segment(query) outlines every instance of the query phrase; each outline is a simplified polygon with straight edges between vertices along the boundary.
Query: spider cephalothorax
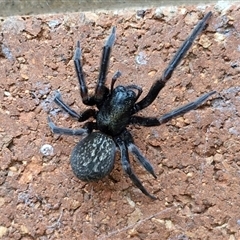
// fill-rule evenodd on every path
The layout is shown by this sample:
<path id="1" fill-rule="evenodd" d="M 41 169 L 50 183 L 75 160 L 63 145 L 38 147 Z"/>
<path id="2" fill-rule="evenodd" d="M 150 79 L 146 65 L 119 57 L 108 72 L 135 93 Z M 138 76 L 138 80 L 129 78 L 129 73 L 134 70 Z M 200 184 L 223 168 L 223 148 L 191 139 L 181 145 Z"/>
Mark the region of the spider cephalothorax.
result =
<path id="1" fill-rule="evenodd" d="M 56 92 L 54 100 L 57 104 L 71 116 L 81 122 L 85 121 L 91 117 L 95 118 L 95 121 L 85 123 L 82 129 L 75 129 L 59 128 L 48 118 L 49 125 L 53 133 L 73 135 L 80 135 L 87 134 L 87 136 L 76 145 L 71 155 L 71 164 L 74 174 L 80 179 L 84 181 L 99 180 L 109 174 L 113 168 L 116 148 L 120 150 L 121 156 L 121 160 L 123 168 L 135 185 L 146 195 L 156 200 L 156 197 L 148 192 L 134 173 L 130 164 L 128 150 L 136 157 L 144 168 L 156 178 L 153 168 L 147 159 L 141 153 L 134 143 L 131 133 L 127 129 L 127 125 L 136 124 L 143 126 L 157 126 L 198 107 L 208 98 L 216 92 L 214 91 L 204 94 L 194 101 L 172 111 L 160 117 L 140 117 L 135 114 L 147 107 L 154 101 L 158 94 L 165 84 L 170 78 L 174 70 L 191 46 L 196 37 L 206 28 L 207 22 L 213 13 L 209 12 L 204 17 L 197 25 L 189 37 L 185 40 L 180 48 L 176 53 L 161 77 L 154 82 L 146 96 L 139 101 L 138 99 L 142 93 L 142 88 L 136 85 L 118 86 L 114 88 L 114 85 L 117 79 L 121 74 L 119 71 L 113 76 L 110 89 L 105 86 L 107 72 L 111 49 L 115 41 L 116 27 L 112 28 L 111 33 L 106 42 L 103 49 L 100 72 L 94 95 L 90 96 L 85 81 L 81 64 L 81 53 L 80 44 L 78 41 L 74 58 L 74 62 L 77 75 L 80 86 L 80 93 L 84 104 L 90 106 L 96 106 L 96 108 L 91 108 L 79 114 L 77 113 L 64 103 L 59 92 Z"/>

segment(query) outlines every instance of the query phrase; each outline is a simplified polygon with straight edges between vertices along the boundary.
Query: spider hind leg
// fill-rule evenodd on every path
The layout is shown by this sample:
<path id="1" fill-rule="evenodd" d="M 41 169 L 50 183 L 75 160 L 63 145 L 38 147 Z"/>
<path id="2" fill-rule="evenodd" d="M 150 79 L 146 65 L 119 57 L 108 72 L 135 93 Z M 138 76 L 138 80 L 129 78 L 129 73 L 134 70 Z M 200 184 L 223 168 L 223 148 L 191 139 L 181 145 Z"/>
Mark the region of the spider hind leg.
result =
<path id="1" fill-rule="evenodd" d="M 137 146 L 132 143 L 128 145 L 128 149 L 138 160 L 141 165 L 155 178 L 157 178 L 157 177 L 152 166 L 148 160 L 142 155 L 140 151 L 137 147 Z"/>
<path id="2" fill-rule="evenodd" d="M 135 185 L 137 187 L 142 191 L 142 193 L 154 200 L 158 199 L 153 195 L 148 192 L 133 171 L 130 164 L 128 150 L 126 146 L 128 144 L 119 136 L 117 137 L 115 137 L 115 141 L 119 148 L 121 153 L 121 161 L 123 169 Z M 140 162 L 150 173 L 156 176 L 153 171 L 153 173 L 152 173 L 153 169 L 149 171 L 142 163 L 141 160 Z M 150 163 L 146 162 L 148 163 L 151 166 Z"/>
<path id="3" fill-rule="evenodd" d="M 139 162 L 145 169 L 147 171 L 155 178 L 157 178 L 157 177 L 152 166 L 148 160 L 144 157 L 138 148 L 134 143 L 133 137 L 132 136 L 130 132 L 126 130 L 126 131 L 123 132 L 122 135 L 124 137 L 124 141 L 129 151 L 136 157 Z"/>

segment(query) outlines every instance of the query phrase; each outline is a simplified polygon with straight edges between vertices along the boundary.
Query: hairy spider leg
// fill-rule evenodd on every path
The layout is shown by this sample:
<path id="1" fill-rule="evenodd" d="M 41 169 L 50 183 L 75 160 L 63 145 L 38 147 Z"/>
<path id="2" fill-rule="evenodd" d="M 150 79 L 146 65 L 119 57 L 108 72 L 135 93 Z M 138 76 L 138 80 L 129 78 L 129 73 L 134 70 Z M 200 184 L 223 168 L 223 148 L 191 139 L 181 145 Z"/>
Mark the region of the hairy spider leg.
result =
<path id="1" fill-rule="evenodd" d="M 165 114 L 161 117 L 160 118 L 152 117 L 148 117 L 132 116 L 130 120 L 130 123 L 133 124 L 137 124 L 143 126 L 157 126 L 167 122 L 172 119 L 179 116 L 184 114 L 198 107 L 203 103 L 212 95 L 216 93 L 216 91 L 212 91 L 208 93 L 202 95 L 194 101 L 189 103 L 185 105 L 175 109 L 170 112 Z"/>
<path id="2" fill-rule="evenodd" d="M 135 104 L 132 114 L 136 113 L 141 110 L 149 106 L 156 98 L 160 91 L 165 85 L 165 84 L 171 77 L 174 70 L 180 62 L 187 52 L 191 46 L 198 35 L 205 29 L 206 25 L 212 14 L 212 12 L 208 12 L 199 22 L 187 39 L 185 40 L 170 62 L 167 67 L 164 71 L 160 79 L 157 79 L 153 84 L 150 89 L 148 93 L 142 100 Z"/>
<path id="3" fill-rule="evenodd" d="M 111 50 L 115 40 L 116 34 L 116 29 L 117 28 L 113 27 L 111 33 L 106 42 L 103 48 L 103 50 L 101 62 L 100 71 L 97 84 L 95 91 L 95 95 L 93 96 L 89 96 L 88 91 L 88 89 L 85 80 L 81 63 L 81 52 L 80 43 L 78 40 L 77 44 L 76 51 L 75 49 L 74 62 L 75 68 L 80 87 L 80 94 L 82 98 L 82 102 L 87 105 L 92 106 L 98 103 L 99 102 L 101 102 L 105 94 L 109 91 L 107 87 L 105 85 L 107 72 L 109 63 Z"/>
<path id="4" fill-rule="evenodd" d="M 130 142 L 127 146 L 129 151 L 134 155 L 142 166 L 155 178 L 157 178 L 157 177 L 152 166 L 148 160 L 143 156 L 139 149 L 135 144 L 131 143 Z"/>
<path id="5" fill-rule="evenodd" d="M 88 88 L 87 88 L 83 72 L 81 62 L 81 54 L 80 41 L 77 41 L 77 45 L 74 56 L 74 63 L 75 69 L 77 76 L 79 84 L 81 99 L 82 97 L 82 102 L 87 105 L 89 105 L 91 106 L 95 104 L 92 97 L 89 97 L 88 92 Z"/>
<path id="6" fill-rule="evenodd" d="M 157 177 L 152 166 L 149 161 L 145 158 L 137 147 L 134 143 L 133 137 L 132 136 L 130 132 L 126 129 L 125 130 L 121 135 L 121 137 L 124 141 L 128 149 L 137 159 L 142 166 L 155 178 L 157 178 Z"/>
<path id="7" fill-rule="evenodd" d="M 101 102 L 105 94 L 109 91 L 107 87 L 105 86 L 106 78 L 107 73 L 109 64 L 111 50 L 115 40 L 116 36 L 116 27 L 112 27 L 112 30 L 103 48 L 102 56 L 101 61 L 100 71 L 96 88 L 95 93 L 94 100 L 95 98 L 96 103 Z M 116 75 L 117 77 L 118 79 L 118 75 Z"/>
<path id="8" fill-rule="evenodd" d="M 54 102 L 59 106 L 67 113 L 72 117 L 77 119 L 80 122 L 82 122 L 90 118 L 91 117 L 95 117 L 96 115 L 96 111 L 93 109 L 88 109 L 82 113 L 80 114 L 79 114 L 72 109 L 66 104 L 63 101 L 61 95 L 59 91 L 56 91 L 54 99 Z M 77 129 L 73 129 L 57 127 L 53 122 L 49 116 L 48 117 L 48 124 L 52 132 L 56 134 L 67 135 L 76 135 L 78 136 L 92 132 L 92 129 L 96 128 L 95 125 L 89 123 L 88 125 L 86 124 L 85 123 L 85 128 Z"/>
<path id="9" fill-rule="evenodd" d="M 76 129 L 62 128 L 58 127 L 54 124 L 49 116 L 48 115 L 47 121 L 48 119 L 48 124 L 50 128 L 53 133 L 62 135 L 62 134 L 66 135 L 75 136 L 80 136 L 84 134 L 87 134 L 89 132 L 88 129 L 80 128 L 81 129 Z"/>
<path id="10" fill-rule="evenodd" d="M 122 140 L 120 136 L 119 136 L 115 138 L 115 142 L 116 142 L 120 150 L 121 154 L 121 158 L 122 166 L 124 170 L 129 177 L 136 186 L 137 187 L 147 196 L 148 196 L 153 199 L 157 199 L 155 196 L 150 194 L 144 187 L 141 182 L 137 177 L 133 171 L 130 164 L 128 150 L 126 146 L 124 141 Z"/>
<path id="11" fill-rule="evenodd" d="M 80 115 L 73 110 L 67 105 L 63 102 L 61 94 L 58 90 L 57 92 L 56 90 L 54 98 L 54 102 L 59 106 L 66 112 L 71 116 L 78 119 L 79 117 L 80 119 Z"/>
<path id="12" fill-rule="evenodd" d="M 90 117 L 94 117 L 96 115 L 96 111 L 93 109 L 88 109 L 80 114 L 79 114 L 68 106 L 69 105 L 65 104 L 59 91 L 56 91 L 54 99 L 54 102 L 59 106 L 67 113 L 72 117 L 75 118 L 80 122 L 84 121 L 90 118 Z"/>

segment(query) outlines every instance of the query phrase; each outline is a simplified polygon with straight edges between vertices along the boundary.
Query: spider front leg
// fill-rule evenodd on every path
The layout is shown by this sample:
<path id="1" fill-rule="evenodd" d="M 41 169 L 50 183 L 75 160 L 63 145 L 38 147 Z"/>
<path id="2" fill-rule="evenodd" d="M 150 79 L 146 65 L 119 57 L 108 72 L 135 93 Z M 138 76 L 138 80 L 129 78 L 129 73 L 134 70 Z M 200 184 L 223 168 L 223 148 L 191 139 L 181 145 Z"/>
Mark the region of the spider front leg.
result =
<path id="1" fill-rule="evenodd" d="M 103 50 L 101 62 L 100 71 L 96 88 L 94 96 L 89 96 L 88 91 L 85 80 L 81 63 L 81 52 L 80 43 L 78 40 L 74 58 L 74 63 L 76 72 L 80 87 L 80 94 L 82 98 L 83 103 L 90 106 L 94 105 L 102 101 L 103 97 L 107 94 L 108 94 L 109 90 L 105 85 L 107 72 L 109 63 L 111 50 L 115 40 L 116 34 L 116 29 L 117 28 L 113 27 L 111 33 L 106 42 L 103 48 Z"/>
<path id="2" fill-rule="evenodd" d="M 194 29 L 190 35 L 183 43 L 170 62 L 167 67 L 164 71 L 160 79 L 157 79 L 153 84 L 150 89 L 148 93 L 140 102 L 136 103 L 134 107 L 133 114 L 147 107 L 154 101 L 161 90 L 165 85 L 165 84 L 171 77 L 174 70 L 186 54 L 189 49 L 192 45 L 197 36 L 206 28 L 208 20 L 209 20 L 212 14 L 212 12 L 208 12 L 203 18 L 197 25 Z"/>
<path id="3" fill-rule="evenodd" d="M 118 146 L 120 150 L 121 154 L 121 160 L 122 166 L 124 170 L 132 181 L 142 192 L 143 193 L 147 196 L 155 200 L 157 199 L 155 196 L 150 194 L 144 187 L 141 182 L 135 174 L 132 169 L 130 164 L 128 150 L 124 141 L 125 140 L 122 140 L 120 136 L 119 136 L 114 139 Z"/>
<path id="4" fill-rule="evenodd" d="M 83 103 L 91 106 L 95 104 L 95 103 L 92 97 L 89 97 L 88 92 L 88 88 L 87 88 L 85 80 L 81 63 L 81 52 L 80 43 L 81 42 L 77 41 L 77 45 L 74 56 L 74 63 L 75 69 L 77 76 L 79 84 L 80 89 L 80 93 L 82 100 Z"/>
<path id="5" fill-rule="evenodd" d="M 170 112 L 166 114 L 159 118 L 153 117 L 148 117 L 132 116 L 130 120 L 130 123 L 133 124 L 137 124 L 143 126 L 157 126 L 167 122 L 174 118 L 182 115 L 198 107 L 203 103 L 212 95 L 216 93 L 216 91 L 211 91 L 211 92 L 204 94 L 194 101 L 189 103 Z"/>
<path id="6" fill-rule="evenodd" d="M 103 98 L 109 90 L 108 89 L 105 85 L 107 72 L 109 64 L 111 50 L 115 40 L 116 36 L 116 27 L 113 27 L 111 31 L 111 33 L 106 42 L 103 48 L 103 52 L 102 54 L 100 71 L 96 88 L 94 98 L 97 103 L 102 101 Z M 116 79 L 120 76 L 120 72 L 118 75 L 118 72 L 115 76 Z"/>

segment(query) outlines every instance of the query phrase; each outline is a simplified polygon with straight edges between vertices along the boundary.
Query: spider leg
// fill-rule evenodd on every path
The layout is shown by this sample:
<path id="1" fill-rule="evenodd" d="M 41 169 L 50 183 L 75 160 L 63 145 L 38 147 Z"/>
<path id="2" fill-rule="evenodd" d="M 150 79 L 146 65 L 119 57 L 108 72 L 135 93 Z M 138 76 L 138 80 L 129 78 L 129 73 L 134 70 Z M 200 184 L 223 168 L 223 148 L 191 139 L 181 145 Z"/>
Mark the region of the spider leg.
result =
<path id="1" fill-rule="evenodd" d="M 199 21 L 197 25 L 189 36 L 183 43 L 170 62 L 167 67 L 164 71 L 160 79 L 157 79 L 153 84 L 150 89 L 148 93 L 142 100 L 135 104 L 133 112 L 133 114 L 149 106 L 155 99 L 159 93 L 162 88 L 164 87 L 166 82 L 170 79 L 174 70 L 186 54 L 189 49 L 198 35 L 204 30 L 207 25 L 207 23 L 210 18 L 212 14 L 212 12 L 208 12 L 203 18 L 201 21 Z"/>
<path id="2" fill-rule="evenodd" d="M 160 118 L 150 117 L 146 117 L 146 118 L 138 116 L 132 116 L 130 120 L 131 125 L 132 124 L 136 124 L 144 126 L 157 126 L 167 122 L 172 119 L 179 116 L 184 114 L 198 107 L 204 102 L 212 95 L 216 93 L 216 91 L 211 91 L 211 92 L 204 94 L 198 98 L 196 100 L 185 105 L 175 109 L 170 112 L 165 114 L 161 117 Z"/>
<path id="3" fill-rule="evenodd" d="M 124 142 L 120 137 L 116 137 L 115 140 L 120 150 L 121 154 L 121 159 L 122 165 L 124 170 L 132 181 L 142 192 L 143 193 L 147 196 L 155 200 L 156 199 L 158 199 L 155 196 L 150 194 L 144 187 L 141 182 L 135 174 L 132 169 L 130 164 L 128 152 L 127 148 Z"/>
<path id="4" fill-rule="evenodd" d="M 105 87 L 106 77 L 107 73 L 109 64 L 111 50 L 115 40 L 116 36 L 116 27 L 113 27 L 109 36 L 103 48 L 103 52 L 102 54 L 100 71 L 96 88 L 95 92 L 95 96 L 94 98 L 96 102 L 100 102 L 101 101 L 108 90 L 106 86 Z"/>
<path id="5" fill-rule="evenodd" d="M 91 106 L 95 104 L 93 97 L 89 97 L 88 92 L 88 88 L 87 88 L 85 80 L 81 63 L 81 52 L 80 43 L 81 42 L 77 41 L 77 45 L 74 56 L 74 63 L 75 69 L 77 76 L 80 88 L 80 93 L 82 100 L 83 103 Z"/>
<path id="6" fill-rule="evenodd" d="M 135 156 L 143 167 L 155 178 L 157 178 L 157 177 L 152 166 L 149 161 L 145 158 L 135 144 L 131 143 L 128 146 L 128 150 Z"/>
<path id="7" fill-rule="evenodd" d="M 127 146 L 128 150 L 134 155 L 142 166 L 155 178 L 157 178 L 157 177 L 152 166 L 148 160 L 144 157 L 138 148 L 134 143 L 133 137 L 132 136 L 130 132 L 126 130 L 121 135 L 122 138 L 123 136 L 124 141 Z"/>
<path id="8" fill-rule="evenodd" d="M 63 135 L 63 134 L 66 135 L 76 136 L 80 136 L 84 134 L 87 134 L 89 132 L 88 129 L 80 128 L 82 129 L 76 129 L 62 128 L 58 127 L 54 124 L 49 116 L 48 117 L 48 124 L 53 133 Z"/>
<path id="9" fill-rule="evenodd" d="M 72 117 L 77 119 L 77 120 L 81 122 L 86 120 L 91 117 L 94 117 L 96 115 L 96 111 L 93 109 L 89 109 L 80 114 L 79 114 L 72 109 L 66 104 L 63 101 L 61 95 L 59 91 L 56 91 L 55 97 L 54 98 L 54 102 L 59 106 Z"/>

